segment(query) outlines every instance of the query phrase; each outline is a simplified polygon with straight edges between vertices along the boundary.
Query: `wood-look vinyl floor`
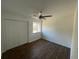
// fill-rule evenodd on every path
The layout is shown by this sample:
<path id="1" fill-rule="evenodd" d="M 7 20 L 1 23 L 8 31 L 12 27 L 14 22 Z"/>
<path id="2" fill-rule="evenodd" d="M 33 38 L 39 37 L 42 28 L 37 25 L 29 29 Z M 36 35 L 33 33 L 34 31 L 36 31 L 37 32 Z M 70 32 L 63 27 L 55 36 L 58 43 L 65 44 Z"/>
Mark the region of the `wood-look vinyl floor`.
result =
<path id="1" fill-rule="evenodd" d="M 4 53 L 3 52 L 2 59 L 70 59 L 70 49 L 56 44 L 54 43 L 52 43 L 43 39 L 40 39 L 36 41 L 31 43 L 25 44 L 15 48 L 9 50 Z"/>

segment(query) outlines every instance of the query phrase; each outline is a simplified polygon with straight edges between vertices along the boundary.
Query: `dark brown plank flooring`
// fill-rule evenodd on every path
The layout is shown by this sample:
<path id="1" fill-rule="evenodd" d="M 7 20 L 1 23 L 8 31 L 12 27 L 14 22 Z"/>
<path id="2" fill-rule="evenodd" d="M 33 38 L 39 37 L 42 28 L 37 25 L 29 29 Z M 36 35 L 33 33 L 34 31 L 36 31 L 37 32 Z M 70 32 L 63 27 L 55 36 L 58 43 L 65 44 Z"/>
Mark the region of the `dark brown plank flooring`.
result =
<path id="1" fill-rule="evenodd" d="M 28 44 L 25 44 L 23 45 L 9 50 L 4 53 L 3 52 L 2 59 L 71 59 L 69 58 L 70 54 L 70 49 L 56 44 L 54 43 L 52 43 L 48 41 L 41 39 L 40 39 L 36 41 Z"/>

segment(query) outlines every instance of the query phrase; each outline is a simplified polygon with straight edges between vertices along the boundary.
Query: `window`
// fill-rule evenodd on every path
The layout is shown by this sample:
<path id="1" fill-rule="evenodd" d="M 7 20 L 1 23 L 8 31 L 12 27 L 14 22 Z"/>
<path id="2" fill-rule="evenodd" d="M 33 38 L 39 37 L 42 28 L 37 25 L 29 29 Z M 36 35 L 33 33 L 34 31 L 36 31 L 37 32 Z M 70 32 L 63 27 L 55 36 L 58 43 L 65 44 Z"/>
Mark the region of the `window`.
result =
<path id="1" fill-rule="evenodd" d="M 40 23 L 38 22 L 33 22 L 33 31 L 31 32 L 35 33 L 40 32 Z"/>

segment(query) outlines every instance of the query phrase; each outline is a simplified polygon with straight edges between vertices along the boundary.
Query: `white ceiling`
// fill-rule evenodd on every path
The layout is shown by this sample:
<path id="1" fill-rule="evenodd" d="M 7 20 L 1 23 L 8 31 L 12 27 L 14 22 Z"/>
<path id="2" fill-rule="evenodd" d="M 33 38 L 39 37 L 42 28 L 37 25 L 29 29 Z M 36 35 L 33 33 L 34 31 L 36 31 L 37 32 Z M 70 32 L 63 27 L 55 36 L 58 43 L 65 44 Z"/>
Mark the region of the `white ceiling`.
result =
<path id="1" fill-rule="evenodd" d="M 30 16 L 34 14 L 32 13 L 37 13 L 41 10 L 43 10 L 45 14 L 51 14 L 55 16 L 59 16 L 58 17 L 64 14 L 72 13 L 70 14 L 72 14 L 74 10 L 76 2 L 78 1 L 76 0 L 2 0 L 2 17 L 9 18 L 14 18 L 21 19 L 19 18 L 24 19 L 26 19 L 32 17 Z"/>

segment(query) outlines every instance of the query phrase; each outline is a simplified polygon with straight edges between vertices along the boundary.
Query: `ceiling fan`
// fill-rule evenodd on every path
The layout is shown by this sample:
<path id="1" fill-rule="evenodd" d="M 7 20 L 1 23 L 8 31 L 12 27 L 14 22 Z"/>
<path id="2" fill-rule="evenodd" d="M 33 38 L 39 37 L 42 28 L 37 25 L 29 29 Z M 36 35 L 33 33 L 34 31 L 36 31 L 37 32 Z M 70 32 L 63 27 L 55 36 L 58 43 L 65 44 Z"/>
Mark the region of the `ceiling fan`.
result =
<path id="1" fill-rule="evenodd" d="M 40 19 L 46 19 L 48 17 L 52 17 L 52 15 L 42 15 L 42 11 L 41 11 L 37 14 L 39 15 L 33 15 L 33 18 Z"/>

